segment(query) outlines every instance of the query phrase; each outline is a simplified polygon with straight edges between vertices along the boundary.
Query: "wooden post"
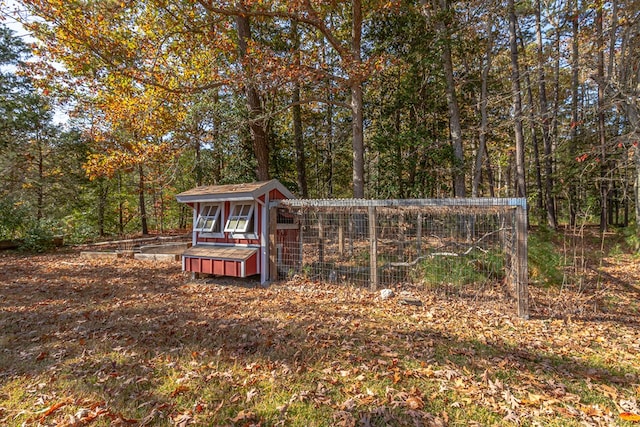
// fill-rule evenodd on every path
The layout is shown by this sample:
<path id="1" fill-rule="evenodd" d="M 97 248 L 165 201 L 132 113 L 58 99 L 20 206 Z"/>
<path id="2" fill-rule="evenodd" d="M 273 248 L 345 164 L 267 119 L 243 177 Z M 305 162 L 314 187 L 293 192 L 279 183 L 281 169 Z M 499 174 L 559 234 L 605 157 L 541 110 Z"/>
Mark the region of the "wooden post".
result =
<path id="1" fill-rule="evenodd" d="M 344 215 L 340 213 L 338 213 L 339 217 L 338 222 L 338 250 L 340 255 L 343 256 L 344 254 L 344 246 L 345 242 L 344 233 L 344 228 L 345 222 Z"/>
<path id="2" fill-rule="evenodd" d="M 354 239 L 354 213 L 352 208 L 349 212 L 348 234 L 349 236 L 349 256 L 352 257 L 354 256 L 354 243 L 353 245 Z"/>
<path id="3" fill-rule="evenodd" d="M 529 315 L 528 286 L 528 268 L 527 225 L 527 220 L 526 205 L 516 207 L 516 232 L 517 236 L 516 241 L 517 268 L 516 279 L 516 287 L 518 314 L 521 318 L 528 319 Z"/>
<path id="4" fill-rule="evenodd" d="M 277 215 L 278 207 L 271 207 L 269 210 L 269 274 L 269 280 L 273 281 L 278 280 L 278 272 L 277 245 Z"/>
<path id="5" fill-rule="evenodd" d="M 299 246 L 297 269 L 297 273 L 302 273 L 304 264 L 304 232 L 305 228 L 304 225 L 307 222 L 306 213 L 300 216 L 300 220 L 297 220 L 298 232 L 297 236 L 298 240 Z"/>
<path id="6" fill-rule="evenodd" d="M 422 227 L 423 217 L 421 212 L 417 214 L 416 239 L 416 245 L 417 257 L 421 256 L 422 236 Z"/>
<path id="7" fill-rule="evenodd" d="M 369 206 L 369 228 L 370 250 L 369 259 L 370 257 L 370 287 L 372 291 L 377 290 L 379 281 L 378 277 L 377 266 L 377 226 L 376 210 L 374 206 Z"/>
<path id="8" fill-rule="evenodd" d="M 398 216 L 398 240 L 397 255 L 399 260 L 404 260 L 405 242 L 406 238 L 405 233 L 405 213 L 401 210 Z"/>
<path id="9" fill-rule="evenodd" d="M 324 220 L 323 213 L 319 211 L 318 216 L 318 258 L 320 266 L 318 267 L 323 268 L 321 267 L 324 263 Z"/>

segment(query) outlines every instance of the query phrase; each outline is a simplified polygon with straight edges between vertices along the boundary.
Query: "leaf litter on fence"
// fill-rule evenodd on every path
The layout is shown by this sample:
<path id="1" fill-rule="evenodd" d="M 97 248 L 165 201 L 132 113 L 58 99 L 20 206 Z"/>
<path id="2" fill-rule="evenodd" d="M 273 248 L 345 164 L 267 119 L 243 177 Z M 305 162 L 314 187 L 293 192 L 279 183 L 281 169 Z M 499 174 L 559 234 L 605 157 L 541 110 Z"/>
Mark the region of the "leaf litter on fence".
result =
<path id="1" fill-rule="evenodd" d="M 93 424 L 186 425 L 211 423 L 225 425 L 347 425 L 405 424 L 430 426 L 467 424 L 492 425 L 535 423 L 563 425 L 612 425 L 636 422 L 633 404 L 639 396 L 638 361 L 640 337 L 635 313 L 616 304 L 617 300 L 629 303 L 629 289 L 616 282 L 606 283 L 606 308 L 577 312 L 571 317 L 553 317 L 548 313 L 557 298 L 547 290 L 531 290 L 539 314 L 527 322 L 516 317 L 509 302 L 441 299 L 419 289 L 404 289 L 424 305 L 399 305 L 395 299 L 384 300 L 365 289 L 295 280 L 265 288 L 234 280 L 190 281 L 176 266 L 127 260 L 78 260 L 73 253 L 27 257 L 13 255 L 0 257 L 0 325 L 2 350 L 0 354 L 0 422 L 4 425 L 84 425 Z M 638 274 L 632 265 L 615 265 L 630 276 Z M 586 297 L 584 291 L 576 292 L 576 302 Z M 623 322 L 615 319 L 623 311 Z"/>

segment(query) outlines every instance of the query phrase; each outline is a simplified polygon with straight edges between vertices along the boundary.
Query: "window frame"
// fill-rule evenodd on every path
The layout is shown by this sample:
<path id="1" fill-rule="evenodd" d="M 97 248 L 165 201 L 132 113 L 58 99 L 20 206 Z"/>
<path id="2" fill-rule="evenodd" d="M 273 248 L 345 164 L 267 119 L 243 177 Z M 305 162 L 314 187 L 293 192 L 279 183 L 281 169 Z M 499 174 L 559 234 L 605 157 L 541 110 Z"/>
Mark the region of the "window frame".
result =
<path id="1" fill-rule="evenodd" d="M 240 235 L 241 237 L 254 236 L 256 235 L 256 226 L 255 203 L 239 202 L 231 205 L 229 215 L 225 223 L 224 232 L 229 233 L 233 236 Z M 243 214 L 245 207 L 249 207 L 249 211 L 245 214 Z M 242 227 L 238 226 L 244 219 L 244 226 Z M 235 221 L 235 225 L 233 227 L 231 223 Z M 235 212 L 239 209 L 238 213 Z"/>
<path id="2" fill-rule="evenodd" d="M 223 204 L 217 203 L 202 203 L 199 207 L 198 217 L 197 218 L 194 225 L 193 231 L 199 232 L 204 235 L 223 236 L 221 220 L 225 217 L 223 212 L 224 208 Z M 212 222 L 210 227 L 204 227 L 210 219 Z M 212 216 L 211 212 L 212 208 L 216 208 L 215 212 Z M 202 224 L 199 228 L 198 226 L 202 220 Z M 204 214 L 206 209 L 206 216 Z"/>

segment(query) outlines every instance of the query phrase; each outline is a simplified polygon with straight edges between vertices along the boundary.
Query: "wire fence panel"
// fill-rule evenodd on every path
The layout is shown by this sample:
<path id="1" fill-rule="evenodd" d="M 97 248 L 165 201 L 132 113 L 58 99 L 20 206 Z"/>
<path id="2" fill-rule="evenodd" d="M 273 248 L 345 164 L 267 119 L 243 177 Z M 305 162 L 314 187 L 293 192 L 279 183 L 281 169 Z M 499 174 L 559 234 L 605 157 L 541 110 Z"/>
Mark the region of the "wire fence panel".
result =
<path id="1" fill-rule="evenodd" d="M 344 199 L 340 200 L 280 200 L 278 207 L 277 272 L 278 280 L 300 275 L 310 280 L 369 287 L 373 289 L 387 287 L 418 286 L 446 296 L 462 296 L 476 298 L 494 298 L 501 294 L 518 297 L 524 283 L 526 290 L 526 248 L 519 250 L 517 233 L 519 232 L 517 210 L 523 208 L 524 202 L 519 199 L 470 199 L 373 201 Z M 520 312 L 526 316 L 525 305 Z"/>

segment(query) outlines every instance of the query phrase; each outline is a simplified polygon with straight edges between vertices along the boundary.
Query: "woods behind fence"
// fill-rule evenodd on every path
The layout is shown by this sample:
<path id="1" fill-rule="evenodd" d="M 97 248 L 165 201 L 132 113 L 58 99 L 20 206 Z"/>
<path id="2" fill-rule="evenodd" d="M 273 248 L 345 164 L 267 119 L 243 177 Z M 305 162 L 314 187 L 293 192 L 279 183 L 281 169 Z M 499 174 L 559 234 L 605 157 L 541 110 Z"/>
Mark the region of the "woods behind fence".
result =
<path id="1" fill-rule="evenodd" d="M 405 285 L 417 285 L 441 294 L 481 298 L 509 297 L 514 299 L 519 316 L 528 317 L 526 203 L 524 199 L 494 199 L 363 200 L 359 199 L 325 200 L 285 200 L 271 206 L 271 249 L 272 277 L 284 279 L 300 275 L 310 280 L 368 286 L 373 290 L 383 287 L 401 287 Z"/>

